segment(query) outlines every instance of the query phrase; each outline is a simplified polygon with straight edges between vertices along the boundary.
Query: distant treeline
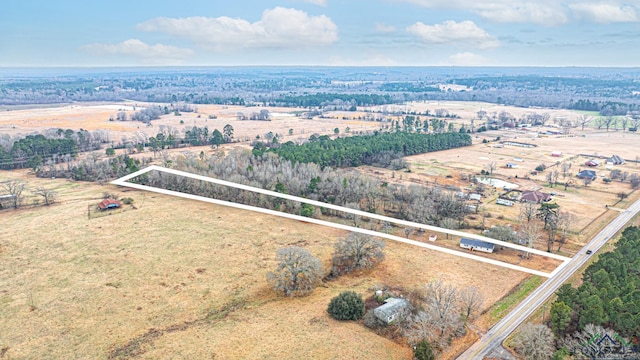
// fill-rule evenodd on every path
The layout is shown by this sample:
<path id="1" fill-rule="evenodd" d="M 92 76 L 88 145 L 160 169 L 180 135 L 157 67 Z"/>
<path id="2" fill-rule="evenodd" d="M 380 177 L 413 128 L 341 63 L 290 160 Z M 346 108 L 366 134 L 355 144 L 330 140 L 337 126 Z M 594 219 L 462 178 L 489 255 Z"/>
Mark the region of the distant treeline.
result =
<path id="1" fill-rule="evenodd" d="M 421 83 L 401 82 L 393 82 L 391 83 L 386 83 L 380 86 L 380 91 L 391 92 L 439 92 L 442 90 L 437 86 L 432 86 Z"/>
<path id="2" fill-rule="evenodd" d="M 379 160 L 377 155 L 389 152 L 406 156 L 472 145 L 470 135 L 459 133 L 423 134 L 398 131 L 399 132 L 379 133 L 367 136 L 354 136 L 331 140 L 328 136 L 312 137 L 312 141 L 298 146 L 292 142 L 288 142 L 279 147 L 274 147 L 268 150 L 277 154 L 284 159 L 294 162 L 307 163 L 315 163 L 323 167 L 344 167 L 364 165 L 371 165 Z M 253 149 L 254 156 L 261 156 L 267 149 L 266 144 L 258 142 Z"/>
<path id="3" fill-rule="evenodd" d="M 640 105 L 636 104 L 627 104 L 625 103 L 608 101 L 604 102 L 585 100 L 578 100 L 580 101 L 570 103 L 569 109 L 588 111 L 595 111 L 599 112 L 603 116 L 607 116 L 626 115 L 630 112 L 634 112 L 640 110 Z"/>
<path id="4" fill-rule="evenodd" d="M 389 95 L 367 94 L 350 94 L 328 93 L 316 93 L 318 94 L 292 95 L 283 96 L 281 97 L 270 101 L 271 105 L 283 106 L 306 107 L 316 107 L 328 105 L 334 105 L 337 101 L 355 106 L 365 106 L 391 104 L 396 102 L 393 97 Z M 355 107 L 351 109 L 355 111 Z"/>
<path id="5" fill-rule="evenodd" d="M 569 284 L 563 285 L 557 292 L 558 298 L 551 308 L 551 317 L 554 328 L 560 335 L 570 333 L 577 329 L 582 330 L 588 323 L 613 329 L 624 337 L 632 337 L 640 334 L 640 230 L 636 227 L 629 227 L 624 230 L 620 239 L 615 245 L 615 250 L 601 254 L 598 260 L 591 264 L 584 272 L 581 285 L 575 289 Z"/>

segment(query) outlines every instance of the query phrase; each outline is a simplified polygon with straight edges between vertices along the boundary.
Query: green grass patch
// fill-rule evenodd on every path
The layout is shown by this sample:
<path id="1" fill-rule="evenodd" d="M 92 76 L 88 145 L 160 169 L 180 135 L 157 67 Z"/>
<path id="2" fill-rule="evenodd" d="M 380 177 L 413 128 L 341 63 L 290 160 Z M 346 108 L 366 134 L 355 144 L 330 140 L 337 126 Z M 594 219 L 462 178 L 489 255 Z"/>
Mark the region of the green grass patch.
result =
<path id="1" fill-rule="evenodd" d="M 502 318 L 518 304 L 529 294 L 542 284 L 543 280 L 540 276 L 530 276 L 512 290 L 504 297 L 496 303 L 488 310 L 490 319 L 493 324 Z"/>

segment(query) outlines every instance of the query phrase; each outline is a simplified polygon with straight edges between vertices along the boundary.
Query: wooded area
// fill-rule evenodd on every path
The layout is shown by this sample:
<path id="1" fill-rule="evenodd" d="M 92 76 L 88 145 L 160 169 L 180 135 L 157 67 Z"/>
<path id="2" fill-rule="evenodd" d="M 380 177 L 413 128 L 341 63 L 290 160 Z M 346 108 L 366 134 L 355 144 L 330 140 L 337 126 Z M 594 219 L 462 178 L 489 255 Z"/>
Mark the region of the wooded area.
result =
<path id="1" fill-rule="evenodd" d="M 557 293 L 558 298 L 552 307 L 551 313 L 554 330 L 559 336 L 578 330 L 583 330 L 587 324 L 591 324 L 611 328 L 625 337 L 633 337 L 640 333 L 640 269 L 640 230 L 636 227 L 628 227 L 623 232 L 621 237 L 616 244 L 614 251 L 603 253 L 596 262 L 592 263 L 585 271 L 582 278 L 583 284 L 574 289 L 570 284 L 563 285 Z"/>
<path id="2" fill-rule="evenodd" d="M 456 133 L 426 134 L 402 132 L 377 133 L 370 136 L 356 136 L 340 138 L 332 140 L 327 136 L 321 136 L 313 141 L 300 145 L 288 142 L 279 147 L 273 147 L 269 151 L 277 154 L 284 159 L 292 161 L 294 164 L 298 162 L 307 163 L 316 163 L 323 168 L 328 166 L 339 167 L 359 166 L 364 164 L 369 165 L 375 164 L 378 160 L 378 155 L 388 152 L 405 156 L 443 150 L 471 145 L 471 138 L 468 134 Z M 261 156 L 266 149 L 265 145 L 256 144 L 253 151 L 255 156 Z"/>

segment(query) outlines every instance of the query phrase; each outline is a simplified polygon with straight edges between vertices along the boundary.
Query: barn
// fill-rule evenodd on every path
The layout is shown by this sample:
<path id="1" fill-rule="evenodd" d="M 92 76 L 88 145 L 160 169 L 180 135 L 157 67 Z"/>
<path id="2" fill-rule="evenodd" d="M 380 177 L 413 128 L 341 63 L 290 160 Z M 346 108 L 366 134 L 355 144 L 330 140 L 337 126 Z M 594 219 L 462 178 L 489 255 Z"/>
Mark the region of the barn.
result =
<path id="1" fill-rule="evenodd" d="M 120 201 L 113 199 L 105 199 L 101 202 L 100 202 L 98 206 L 100 210 L 106 210 L 118 208 L 122 205 Z"/>

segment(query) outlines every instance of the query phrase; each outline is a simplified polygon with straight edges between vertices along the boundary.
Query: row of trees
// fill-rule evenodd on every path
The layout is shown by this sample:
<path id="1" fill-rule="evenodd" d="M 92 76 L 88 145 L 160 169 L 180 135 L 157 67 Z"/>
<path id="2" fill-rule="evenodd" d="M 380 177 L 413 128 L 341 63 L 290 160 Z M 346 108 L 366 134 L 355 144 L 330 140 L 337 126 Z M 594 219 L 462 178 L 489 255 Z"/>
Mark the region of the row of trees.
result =
<path id="1" fill-rule="evenodd" d="M 402 132 L 395 132 L 391 133 L 377 133 L 373 135 L 345 137 L 332 140 L 327 136 L 321 136 L 316 140 L 298 146 L 292 142 L 288 142 L 279 147 L 272 147 L 269 151 L 277 154 L 284 159 L 297 163 L 316 163 L 323 168 L 328 166 L 341 167 L 358 166 L 364 164 L 370 165 L 376 163 L 376 155 L 385 152 L 399 153 L 405 156 L 443 150 L 471 145 L 471 137 L 466 134 L 457 133 L 425 134 Z M 258 157 L 267 151 L 265 143 L 257 143 L 253 150 L 254 155 Z"/>
<path id="2" fill-rule="evenodd" d="M 92 152 L 84 158 L 73 163 L 61 164 L 56 165 L 52 164 L 49 166 L 39 168 L 35 174 L 39 177 L 59 177 L 70 178 L 75 180 L 92 181 L 104 183 L 110 180 L 121 177 L 134 172 L 147 165 L 151 162 L 152 158 L 134 158 L 127 155 L 121 155 L 103 160 L 101 153 Z"/>
<path id="3" fill-rule="evenodd" d="M 329 105 L 338 105 L 342 105 L 344 109 L 355 111 L 355 106 L 360 106 L 381 105 L 395 103 L 394 99 L 389 95 L 366 94 L 315 93 L 317 94 L 295 95 L 286 95 L 270 101 L 270 105 L 279 106 L 312 107 L 317 107 Z"/>
<path id="4" fill-rule="evenodd" d="M 403 219 L 450 228 L 462 227 L 466 208 L 465 202 L 450 192 L 437 187 L 408 186 L 383 183 L 378 179 L 352 170 L 323 168 L 313 163 L 294 163 L 282 159 L 274 154 L 268 153 L 259 158 L 254 158 L 249 151 L 238 150 L 221 157 L 215 156 L 204 160 L 192 154 L 183 154 L 172 160 L 173 166 L 177 169 L 260 188 L 271 190 L 374 213 L 381 213 Z M 250 205 L 282 210 L 298 214 L 313 215 L 316 209 L 301 206 L 298 202 L 285 201 L 268 196 L 226 187 L 216 186 L 189 179 L 163 174 L 149 173 L 142 181 L 154 186 L 243 203 Z M 358 216 L 321 208 L 323 214 L 343 217 L 352 222 L 354 226 L 362 226 L 362 219 Z M 376 225 L 370 222 L 369 226 Z"/>

